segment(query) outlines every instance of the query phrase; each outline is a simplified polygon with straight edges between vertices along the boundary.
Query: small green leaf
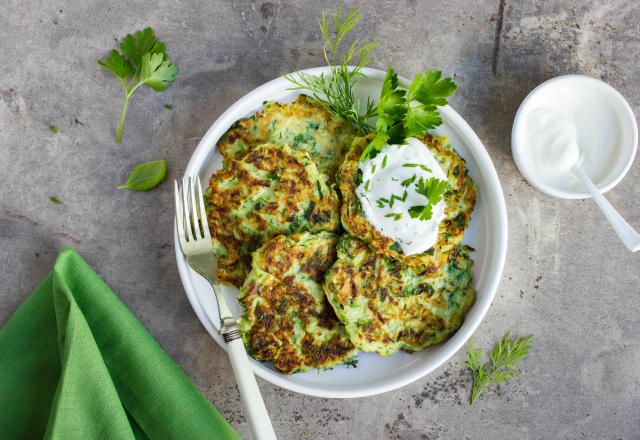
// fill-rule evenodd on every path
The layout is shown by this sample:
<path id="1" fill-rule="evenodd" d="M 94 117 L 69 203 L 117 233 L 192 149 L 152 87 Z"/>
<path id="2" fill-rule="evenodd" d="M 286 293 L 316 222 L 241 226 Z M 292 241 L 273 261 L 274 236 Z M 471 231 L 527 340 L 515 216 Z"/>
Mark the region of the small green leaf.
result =
<path id="1" fill-rule="evenodd" d="M 409 107 L 405 123 L 406 132 L 408 137 L 415 137 L 420 138 L 425 136 L 428 131 L 442 124 L 442 120 L 436 107 L 434 106 L 421 106 Z"/>
<path id="2" fill-rule="evenodd" d="M 56 125 L 50 124 L 48 127 L 53 134 L 57 134 L 59 130 Z"/>
<path id="3" fill-rule="evenodd" d="M 164 55 L 166 54 L 166 48 L 164 44 L 156 39 L 154 32 L 150 27 L 144 29 L 136 32 L 133 35 L 127 34 L 119 46 L 121 50 L 132 64 L 138 69 L 140 67 L 143 55 L 150 53 L 154 54 L 157 53 Z"/>
<path id="4" fill-rule="evenodd" d="M 409 208 L 409 213 L 412 218 L 416 218 L 420 220 L 426 221 L 432 219 L 432 206 L 428 204 L 426 205 L 419 205 L 413 206 Z"/>
<path id="5" fill-rule="evenodd" d="M 416 192 L 428 198 L 430 203 L 435 206 L 441 199 L 443 194 L 449 187 L 448 182 L 436 178 L 432 178 L 425 180 L 421 177 L 416 186 Z"/>
<path id="6" fill-rule="evenodd" d="M 135 70 L 128 60 L 121 54 L 117 50 L 112 50 L 105 59 L 104 61 L 98 60 L 98 64 L 106 70 L 110 72 L 122 80 L 124 80 L 129 76 L 134 73 Z"/>
<path id="7" fill-rule="evenodd" d="M 136 166 L 130 175 L 127 181 L 124 185 L 118 186 L 118 189 L 129 189 L 139 191 L 146 191 L 155 187 L 164 179 L 166 172 L 166 164 L 165 160 L 161 160 L 157 161 L 145 162 Z"/>
<path id="8" fill-rule="evenodd" d="M 140 76 L 140 82 L 144 83 L 151 88 L 160 92 L 167 89 L 178 73 L 178 67 L 172 64 L 167 60 L 165 59 L 165 55 L 161 53 L 147 53 L 142 56 Z"/>
<path id="9" fill-rule="evenodd" d="M 440 71 L 425 71 L 427 72 L 417 74 L 410 87 L 407 97 L 408 102 L 415 100 L 426 106 L 443 106 L 447 104 L 447 98 L 456 90 L 456 86 L 450 78 L 441 78 L 442 75 Z"/>
<path id="10" fill-rule="evenodd" d="M 56 196 L 51 196 L 50 199 L 51 202 L 55 204 L 61 204 L 62 202 L 60 198 Z"/>
<path id="11" fill-rule="evenodd" d="M 164 103 L 164 108 L 168 109 L 169 110 L 173 109 L 173 108 L 172 104 L 168 103 L 166 103 L 165 105 Z"/>

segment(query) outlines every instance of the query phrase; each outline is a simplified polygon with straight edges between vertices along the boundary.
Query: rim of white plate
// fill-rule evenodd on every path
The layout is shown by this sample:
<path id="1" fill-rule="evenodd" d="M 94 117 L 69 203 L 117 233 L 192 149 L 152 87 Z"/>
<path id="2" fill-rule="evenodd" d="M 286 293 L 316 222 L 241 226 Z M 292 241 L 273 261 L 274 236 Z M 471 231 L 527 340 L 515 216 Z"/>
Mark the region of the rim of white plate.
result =
<path id="1" fill-rule="evenodd" d="M 441 350 L 426 362 L 424 368 L 400 374 L 384 382 L 358 390 L 325 390 L 303 385 L 289 381 L 288 376 L 269 369 L 250 359 L 253 372 L 259 377 L 271 383 L 292 391 L 312 396 L 330 398 L 353 398 L 371 396 L 391 391 L 409 384 L 427 375 L 439 367 L 454 355 L 473 334 L 483 319 L 492 302 L 501 279 L 506 256 L 508 231 L 506 206 L 500 182 L 492 162 L 483 144 L 471 127 L 454 109 L 447 105 L 438 109 L 442 117 L 470 149 L 476 160 L 483 179 L 487 182 L 486 186 L 491 189 L 490 194 L 483 194 L 484 199 L 493 199 L 490 204 L 494 206 L 496 221 L 500 226 L 496 241 L 491 244 L 496 246 L 494 261 L 495 270 L 490 274 L 486 289 L 487 293 L 480 298 L 476 297 L 476 301 L 466 316 L 463 326 L 459 329 L 446 341 L 439 345 L 446 346 L 446 350 Z M 238 118 L 236 114 L 246 101 L 250 100 L 286 80 L 279 77 L 260 86 L 246 94 L 229 107 L 211 126 L 200 141 L 187 166 L 184 177 L 196 177 L 206 158 L 215 147 L 219 138 Z M 177 235 L 177 229 L 174 220 L 174 243 L 179 274 L 189 300 L 200 321 L 215 341 L 226 351 L 225 343 L 207 316 L 195 293 L 190 277 L 190 270 L 181 251 Z M 383 80 L 386 72 L 371 68 L 364 68 L 363 73 L 370 79 Z M 329 66 L 302 70 L 303 73 L 315 75 L 330 73 Z M 408 88 L 410 81 L 399 76 L 400 85 Z"/>

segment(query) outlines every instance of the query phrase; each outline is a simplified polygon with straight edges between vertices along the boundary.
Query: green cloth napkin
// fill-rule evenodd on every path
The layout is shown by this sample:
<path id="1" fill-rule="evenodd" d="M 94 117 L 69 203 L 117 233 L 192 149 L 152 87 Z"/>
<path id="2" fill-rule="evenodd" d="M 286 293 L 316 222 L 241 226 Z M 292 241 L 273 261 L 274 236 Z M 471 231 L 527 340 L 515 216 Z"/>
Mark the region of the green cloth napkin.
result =
<path id="1" fill-rule="evenodd" d="M 0 331 L 0 437 L 4 439 L 147 439 L 238 439 L 236 433 L 197 389 L 135 317 L 77 253 L 69 248 L 59 254 L 53 270 L 19 308 Z"/>

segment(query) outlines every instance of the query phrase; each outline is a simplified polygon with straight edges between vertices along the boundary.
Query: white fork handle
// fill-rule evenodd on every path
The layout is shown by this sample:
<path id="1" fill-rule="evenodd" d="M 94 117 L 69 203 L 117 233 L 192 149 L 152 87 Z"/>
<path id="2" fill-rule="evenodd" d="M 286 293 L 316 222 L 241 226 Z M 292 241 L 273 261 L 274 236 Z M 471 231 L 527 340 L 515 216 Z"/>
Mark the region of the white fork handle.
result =
<path id="1" fill-rule="evenodd" d="M 250 365 L 249 360 L 242 339 L 235 339 L 227 343 L 228 349 L 227 350 L 234 373 L 240 394 L 241 400 L 244 406 L 254 439 L 259 440 L 277 440 L 256 380 Z"/>
<path id="2" fill-rule="evenodd" d="M 628 249 L 634 252 L 640 250 L 640 234 L 634 230 L 605 198 L 579 165 L 575 165 L 573 169 L 574 173 L 587 189 L 611 225 Z"/>

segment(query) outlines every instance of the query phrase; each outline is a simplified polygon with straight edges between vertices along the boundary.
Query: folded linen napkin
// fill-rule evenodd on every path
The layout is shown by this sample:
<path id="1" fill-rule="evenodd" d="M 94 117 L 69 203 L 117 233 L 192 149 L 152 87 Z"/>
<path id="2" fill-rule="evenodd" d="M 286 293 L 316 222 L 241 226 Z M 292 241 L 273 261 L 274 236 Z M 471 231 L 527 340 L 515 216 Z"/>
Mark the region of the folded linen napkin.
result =
<path id="1" fill-rule="evenodd" d="M 159 439 L 195 440 L 200 439 L 239 439 L 234 431 L 126 307 L 75 251 L 65 248 L 58 257 L 53 270 L 26 300 L 0 330 L 0 437 L 8 439 Z"/>

